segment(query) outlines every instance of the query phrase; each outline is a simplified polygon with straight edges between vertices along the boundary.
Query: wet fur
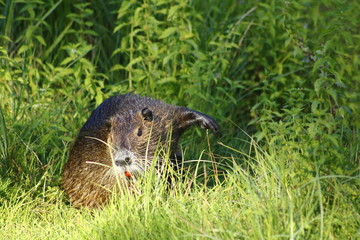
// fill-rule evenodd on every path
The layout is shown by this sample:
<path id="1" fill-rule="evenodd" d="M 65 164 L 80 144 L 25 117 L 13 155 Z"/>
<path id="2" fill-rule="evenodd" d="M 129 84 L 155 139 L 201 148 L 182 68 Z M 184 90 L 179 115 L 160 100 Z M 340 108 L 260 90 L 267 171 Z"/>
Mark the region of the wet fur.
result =
<path id="1" fill-rule="evenodd" d="M 197 125 L 205 129 L 211 129 L 214 133 L 219 133 L 219 128 L 215 120 L 204 114 L 182 107 L 170 105 L 158 100 L 130 94 L 111 97 L 106 100 L 94 111 L 81 129 L 77 139 L 70 153 L 69 159 L 64 168 L 62 180 L 62 186 L 67 193 L 73 205 L 77 207 L 83 206 L 96 207 L 103 205 L 109 197 L 119 177 L 124 186 L 128 184 L 123 172 L 127 166 L 116 166 L 113 160 L 117 153 L 122 157 L 128 157 L 131 161 L 132 169 L 136 175 L 146 170 L 151 164 L 152 158 L 159 145 L 174 159 L 178 148 L 177 144 L 182 134 L 189 126 Z M 169 137 L 172 138 L 169 144 Z"/>

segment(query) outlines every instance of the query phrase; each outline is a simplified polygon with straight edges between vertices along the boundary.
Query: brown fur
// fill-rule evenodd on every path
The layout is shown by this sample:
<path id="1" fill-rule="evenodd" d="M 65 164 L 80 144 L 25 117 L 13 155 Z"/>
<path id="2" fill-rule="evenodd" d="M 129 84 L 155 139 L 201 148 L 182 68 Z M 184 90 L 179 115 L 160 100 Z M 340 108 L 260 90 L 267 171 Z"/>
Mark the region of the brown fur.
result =
<path id="1" fill-rule="evenodd" d="M 77 139 L 70 153 L 69 159 L 64 168 L 62 184 L 70 199 L 72 204 L 77 207 L 83 206 L 96 207 L 103 205 L 109 198 L 111 191 L 119 178 L 124 186 L 128 184 L 124 173 L 129 171 L 133 177 L 146 170 L 152 162 L 152 158 L 158 146 L 168 149 L 171 158 L 175 158 L 178 141 L 182 134 L 189 126 L 197 125 L 205 129 L 210 129 L 217 133 L 219 128 L 215 120 L 208 116 L 199 112 L 193 111 L 185 107 L 173 106 L 157 100 L 136 95 L 127 94 L 113 97 L 106 100 L 94 111 L 81 129 Z M 172 139 L 169 144 L 169 135 Z"/>

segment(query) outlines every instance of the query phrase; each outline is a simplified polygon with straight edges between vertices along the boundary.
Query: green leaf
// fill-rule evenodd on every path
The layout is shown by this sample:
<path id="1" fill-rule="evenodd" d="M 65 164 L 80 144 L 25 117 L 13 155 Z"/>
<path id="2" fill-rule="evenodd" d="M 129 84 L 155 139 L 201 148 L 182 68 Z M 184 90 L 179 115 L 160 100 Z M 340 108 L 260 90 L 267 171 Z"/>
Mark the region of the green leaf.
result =
<path id="1" fill-rule="evenodd" d="M 115 33 L 122 29 L 124 27 L 130 24 L 128 23 L 122 23 L 118 25 L 114 28 L 113 33 Z"/>
<path id="2" fill-rule="evenodd" d="M 179 53 L 177 51 L 173 51 L 175 52 L 172 52 L 164 57 L 163 60 L 162 65 L 165 65 Z"/>
<path id="3" fill-rule="evenodd" d="M 18 53 L 19 54 L 21 54 L 29 49 L 29 46 L 27 45 L 23 45 L 19 48 Z"/>
<path id="4" fill-rule="evenodd" d="M 179 29 L 175 27 L 172 27 L 168 28 L 160 35 L 159 39 L 161 39 L 166 38 L 175 33 L 175 32 Z"/>
<path id="5" fill-rule="evenodd" d="M 118 14 L 117 18 L 119 19 L 123 17 L 125 15 L 129 13 L 129 11 L 126 11 L 133 5 L 132 1 L 124 1 L 122 4 L 121 8 L 118 10 Z"/>
<path id="6" fill-rule="evenodd" d="M 127 66 L 126 68 L 129 69 L 127 68 L 132 68 L 132 64 L 133 65 L 143 60 L 143 58 L 142 57 L 138 57 L 136 58 L 131 61 L 130 62 Z"/>
<path id="7" fill-rule="evenodd" d="M 97 89 L 96 87 L 96 95 L 95 99 L 96 101 L 96 105 L 100 105 L 103 101 L 103 94 L 101 90 L 102 89 L 98 87 Z"/>
<path id="8" fill-rule="evenodd" d="M 161 80 L 157 81 L 157 84 L 161 84 L 160 85 L 172 82 L 177 82 L 177 79 L 174 77 L 166 77 L 168 78 L 159 79 Z"/>
<path id="9" fill-rule="evenodd" d="M 325 80 L 323 79 L 325 78 L 320 78 L 316 80 L 314 84 L 314 90 L 315 90 L 318 95 L 321 89 L 322 88 L 323 88 Z"/>
<path id="10" fill-rule="evenodd" d="M 126 69 L 123 65 L 119 64 L 115 64 L 110 70 L 111 71 L 123 70 Z"/>
<path id="11" fill-rule="evenodd" d="M 72 57 L 68 57 L 64 59 L 60 64 L 61 65 L 66 65 L 75 59 Z"/>
<path id="12" fill-rule="evenodd" d="M 318 109 L 319 101 L 316 100 L 312 102 L 311 107 L 311 111 L 314 113 L 318 111 Z"/>
<path id="13" fill-rule="evenodd" d="M 175 15 L 178 10 L 179 8 L 180 10 L 180 6 L 178 5 L 174 5 L 176 6 L 171 7 L 168 14 L 168 20 L 171 20 Z"/>
<path id="14" fill-rule="evenodd" d="M 44 46 L 46 46 L 46 43 L 42 36 L 38 35 L 35 37 L 40 43 L 41 44 Z"/>

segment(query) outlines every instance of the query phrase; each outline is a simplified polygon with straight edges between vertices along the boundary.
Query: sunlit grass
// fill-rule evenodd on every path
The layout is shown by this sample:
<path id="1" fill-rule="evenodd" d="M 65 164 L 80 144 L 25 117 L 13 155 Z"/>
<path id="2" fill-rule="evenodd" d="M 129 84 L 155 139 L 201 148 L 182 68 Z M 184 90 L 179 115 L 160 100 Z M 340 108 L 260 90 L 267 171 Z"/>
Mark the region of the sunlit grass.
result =
<path id="1" fill-rule="evenodd" d="M 297 169 L 293 169 L 289 166 L 277 164 L 287 156 L 274 156 L 260 150 L 252 157 L 242 157 L 243 163 L 248 163 L 251 169 L 244 169 L 234 160 L 225 160 L 231 167 L 228 172 L 222 172 L 224 181 L 215 181 L 207 186 L 201 181 L 194 181 L 194 173 L 184 175 L 182 180 L 169 187 L 167 180 L 152 172 L 137 180 L 136 191 L 121 191 L 113 196 L 109 204 L 102 209 L 93 210 L 87 209 L 76 209 L 67 204 L 63 192 L 58 187 L 44 186 L 42 180 L 30 190 L 24 190 L 21 183 L 14 184 L 3 179 L 1 192 L 3 197 L 1 207 L 1 226 L 0 235 L 15 240 L 19 235 L 24 239 L 60 239 L 69 238 L 92 239 L 192 239 L 196 238 L 225 239 L 249 238 L 254 239 L 275 239 L 279 238 L 292 239 L 330 239 L 335 236 L 345 239 L 354 237 L 358 234 L 359 215 L 355 205 L 348 204 L 347 196 L 344 195 L 343 188 L 350 183 L 356 184 L 357 179 L 349 176 L 316 176 L 296 177 Z M 359 195 L 354 192 L 353 198 Z M 208 175 L 212 180 L 216 177 Z"/>

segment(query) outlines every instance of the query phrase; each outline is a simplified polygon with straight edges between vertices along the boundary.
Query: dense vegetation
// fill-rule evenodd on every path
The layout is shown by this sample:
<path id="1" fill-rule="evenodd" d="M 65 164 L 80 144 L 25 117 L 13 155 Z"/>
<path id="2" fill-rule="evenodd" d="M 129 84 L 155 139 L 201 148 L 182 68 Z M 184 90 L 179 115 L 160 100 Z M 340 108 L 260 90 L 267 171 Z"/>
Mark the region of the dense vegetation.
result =
<path id="1" fill-rule="evenodd" d="M 360 137 L 360 2 L 355 0 L 291 1 L 270 0 L 258 1 L 216 0 L 202 1 L 176 0 L 112 0 L 108 1 L 28 0 L 0 0 L 0 239 L 149 239 L 175 238 L 188 239 L 360 239 L 359 189 Z M 69 205 L 60 187 L 61 171 L 79 129 L 94 108 L 109 96 L 129 92 L 151 96 L 176 105 L 185 105 L 208 114 L 218 120 L 222 130 L 222 138 L 208 136 L 197 128 L 188 132 L 181 143 L 187 159 L 200 159 L 189 165 L 195 168 L 169 192 L 151 176 L 145 180 L 140 195 L 122 194 L 101 211 L 78 210 Z"/>

